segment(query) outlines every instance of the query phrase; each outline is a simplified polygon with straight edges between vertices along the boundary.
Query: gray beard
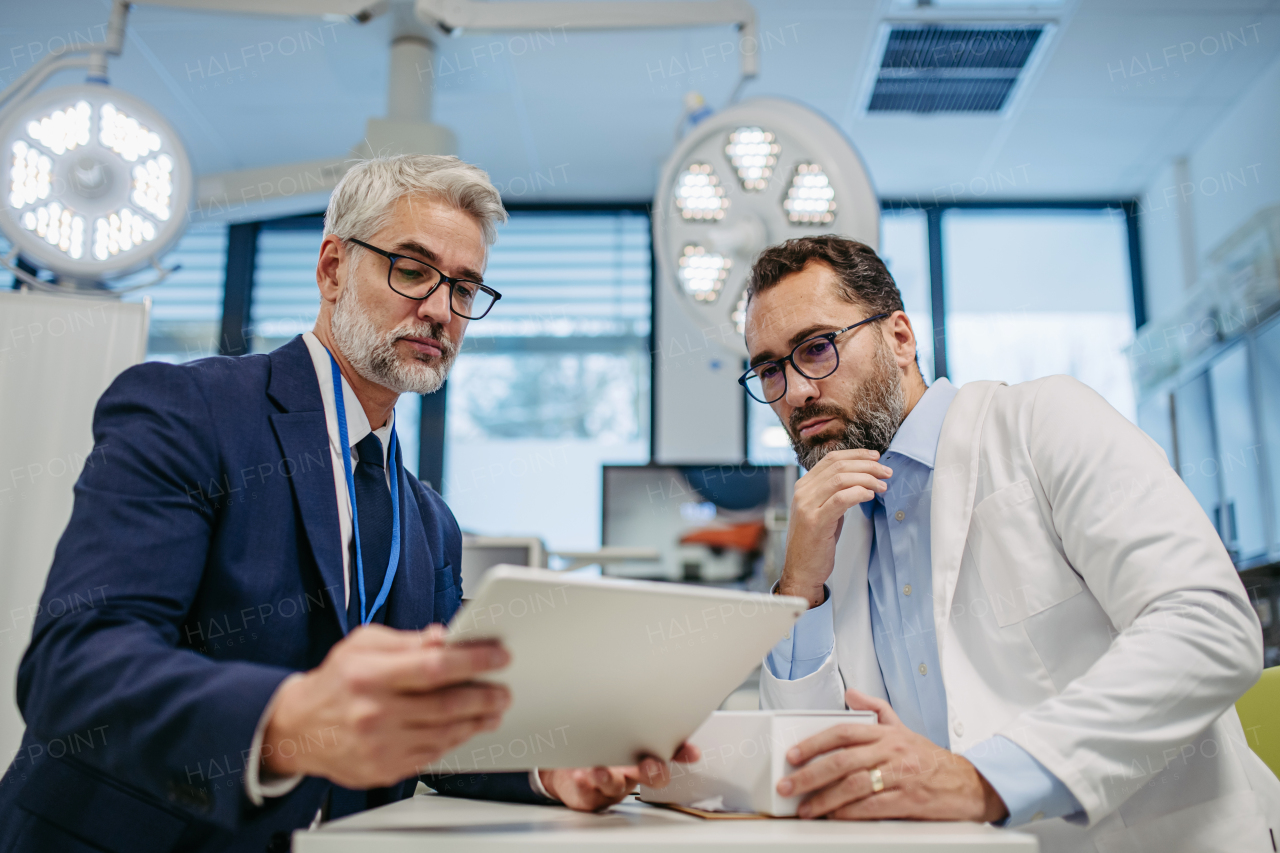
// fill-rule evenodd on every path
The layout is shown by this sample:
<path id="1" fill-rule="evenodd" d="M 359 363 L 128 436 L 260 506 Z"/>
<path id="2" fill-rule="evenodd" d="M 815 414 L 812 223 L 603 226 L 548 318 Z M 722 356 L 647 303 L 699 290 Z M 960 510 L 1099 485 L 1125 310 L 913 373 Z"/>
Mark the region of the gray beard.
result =
<path id="1" fill-rule="evenodd" d="M 439 389 L 445 381 L 457 355 L 457 347 L 445 334 L 442 325 L 430 321 L 413 322 L 408 326 L 386 331 L 379 329 L 370 318 L 359 300 L 355 265 L 349 272 L 346 285 L 335 306 L 330 329 L 335 344 L 358 374 L 365 379 L 399 393 L 431 394 Z M 397 341 L 407 336 L 429 337 L 438 341 L 442 351 L 441 357 L 432 357 L 416 352 L 409 358 L 402 358 L 396 349 Z"/>
<path id="2" fill-rule="evenodd" d="M 880 340 L 872 364 L 873 371 L 859 386 L 847 411 L 827 404 L 803 407 L 793 412 L 788 430 L 798 463 L 807 470 L 811 470 L 830 452 L 839 450 L 872 449 L 884 454 L 905 417 L 906 400 L 899 368 L 887 346 Z M 843 435 L 811 442 L 797 437 L 796 425 L 817 415 L 835 416 L 842 419 L 845 425 Z"/>

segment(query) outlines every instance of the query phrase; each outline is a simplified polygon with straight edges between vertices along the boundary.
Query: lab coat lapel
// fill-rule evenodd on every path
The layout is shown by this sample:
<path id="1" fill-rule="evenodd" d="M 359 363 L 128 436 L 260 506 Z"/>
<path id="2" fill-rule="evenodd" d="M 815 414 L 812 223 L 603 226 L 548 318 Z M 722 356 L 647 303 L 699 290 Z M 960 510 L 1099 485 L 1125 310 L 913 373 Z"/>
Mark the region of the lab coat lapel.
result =
<path id="1" fill-rule="evenodd" d="M 288 478 L 303 521 L 303 526 L 336 618 L 344 634 L 348 632 L 340 528 L 327 425 L 315 370 L 304 340 L 299 336 L 270 354 L 271 370 L 267 393 L 284 411 L 271 415 L 271 423 L 283 455 L 282 468 L 293 471 Z"/>
<path id="2" fill-rule="evenodd" d="M 934 468 L 930 531 L 932 574 L 936 626 L 942 626 L 949 618 L 974 504 L 980 462 L 979 458 L 981 427 L 996 388 L 1007 383 L 992 381 L 969 382 L 961 388 L 948 409 L 941 431 Z M 938 636 L 941 645 L 943 632 L 939 631 Z"/>
<path id="3" fill-rule="evenodd" d="M 874 532 L 873 523 L 859 504 L 846 511 L 835 555 L 835 568 L 829 581 L 831 591 L 837 650 L 837 658 L 845 686 L 882 699 L 888 700 L 873 642 L 868 581 L 869 558 Z"/>

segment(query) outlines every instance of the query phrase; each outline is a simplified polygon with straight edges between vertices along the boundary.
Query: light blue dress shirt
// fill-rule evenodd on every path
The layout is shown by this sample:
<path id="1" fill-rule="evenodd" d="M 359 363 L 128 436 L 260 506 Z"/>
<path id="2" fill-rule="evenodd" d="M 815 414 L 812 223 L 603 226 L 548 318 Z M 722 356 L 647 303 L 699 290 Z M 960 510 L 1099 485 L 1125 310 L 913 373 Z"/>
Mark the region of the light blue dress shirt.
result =
<path id="1" fill-rule="evenodd" d="M 943 748 L 949 748 L 946 695 L 940 671 L 933 611 L 930 530 L 931 491 L 936 451 L 945 415 L 958 390 L 943 378 L 929 388 L 900 427 L 880 462 L 894 470 L 886 491 L 860 506 L 873 522 L 874 531 L 868 570 L 873 641 L 891 706 L 905 725 Z M 1036 819 L 1071 815 L 1082 810 L 1077 800 L 1056 777 L 1022 748 L 998 734 L 963 753 L 1002 797 L 1010 813 L 1005 825 L 1014 826 Z M 835 648 L 830 594 L 821 606 L 809 610 L 771 652 L 767 661 L 773 676 L 793 681 L 816 672 Z"/>

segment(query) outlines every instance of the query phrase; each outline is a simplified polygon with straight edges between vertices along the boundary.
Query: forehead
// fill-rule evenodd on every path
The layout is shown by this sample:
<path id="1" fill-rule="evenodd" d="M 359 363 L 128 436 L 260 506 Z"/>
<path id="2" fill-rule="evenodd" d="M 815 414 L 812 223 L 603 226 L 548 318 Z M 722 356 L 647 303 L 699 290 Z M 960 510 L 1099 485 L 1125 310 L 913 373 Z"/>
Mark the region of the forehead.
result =
<path id="1" fill-rule="evenodd" d="M 757 294 L 748 305 L 745 329 L 746 342 L 750 356 L 767 351 L 782 355 L 791 349 L 791 338 L 799 331 L 821 326 L 839 327 L 855 321 L 860 317 L 860 309 L 840 296 L 838 278 L 826 264 L 810 262 L 803 270 L 787 275 L 772 287 Z"/>
<path id="2" fill-rule="evenodd" d="M 391 216 L 376 236 L 393 244 L 416 242 L 431 250 L 441 259 L 446 259 L 480 268 L 486 256 L 486 245 L 481 225 L 476 218 L 443 201 L 419 194 L 401 196 L 397 201 Z"/>

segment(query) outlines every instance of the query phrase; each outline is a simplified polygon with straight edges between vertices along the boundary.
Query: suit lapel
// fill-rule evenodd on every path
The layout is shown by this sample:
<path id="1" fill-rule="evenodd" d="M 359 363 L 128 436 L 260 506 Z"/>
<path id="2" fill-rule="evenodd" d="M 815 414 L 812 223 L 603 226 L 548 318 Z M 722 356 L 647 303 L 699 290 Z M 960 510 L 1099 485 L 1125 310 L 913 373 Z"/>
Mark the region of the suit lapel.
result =
<path id="1" fill-rule="evenodd" d="M 935 608 L 935 624 L 941 627 L 949 618 L 973 509 L 979 470 L 981 427 L 995 391 L 1003 382 L 979 381 L 965 384 L 958 392 L 947 412 L 942 428 L 934 468 L 930 531 L 932 574 Z M 939 630 L 938 636 L 940 645 L 943 633 Z"/>
<path id="2" fill-rule="evenodd" d="M 422 629 L 432 620 L 435 579 L 435 566 L 422 517 L 413 489 L 406 481 L 408 476 L 403 467 L 399 443 L 397 441 L 396 454 L 401 524 L 401 552 L 397 571 L 389 597 L 386 624 L 391 627 L 403 629 Z"/>
<path id="3" fill-rule="evenodd" d="M 268 395 L 284 410 L 271 416 L 271 421 L 287 467 L 293 472 L 289 479 L 303 522 L 303 526 L 325 586 L 333 612 L 344 634 L 348 631 L 340 528 L 329 438 L 317 376 L 305 343 L 300 335 L 270 354 L 271 366 Z"/>

